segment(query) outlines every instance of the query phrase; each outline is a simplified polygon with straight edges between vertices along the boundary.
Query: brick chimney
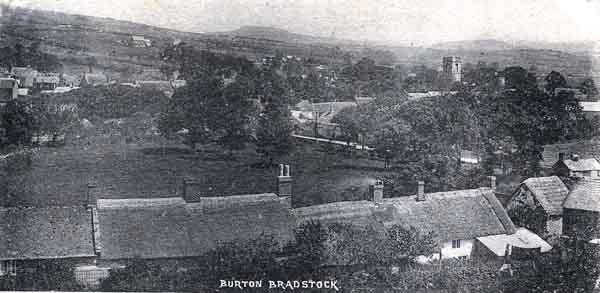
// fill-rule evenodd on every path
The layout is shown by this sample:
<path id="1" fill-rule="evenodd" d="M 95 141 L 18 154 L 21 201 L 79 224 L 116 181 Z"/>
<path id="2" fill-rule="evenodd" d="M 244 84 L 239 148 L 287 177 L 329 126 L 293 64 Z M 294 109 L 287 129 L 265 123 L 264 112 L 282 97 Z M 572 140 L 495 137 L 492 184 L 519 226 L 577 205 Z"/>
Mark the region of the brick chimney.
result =
<path id="1" fill-rule="evenodd" d="M 383 199 L 383 194 L 384 184 L 382 180 L 378 179 L 375 182 L 369 186 L 369 200 L 374 201 L 372 202 L 378 203 L 382 201 Z"/>
<path id="2" fill-rule="evenodd" d="M 561 152 L 558 154 L 558 160 L 560 161 L 564 161 L 565 157 L 565 153 Z"/>
<path id="3" fill-rule="evenodd" d="M 97 198 L 95 192 L 94 194 L 94 189 L 98 188 L 97 187 L 97 184 L 94 182 L 88 182 L 87 186 L 86 187 L 86 202 L 85 204 L 87 208 L 91 208 L 96 206 Z"/>
<path id="4" fill-rule="evenodd" d="M 198 197 L 202 195 L 202 191 L 198 188 L 202 186 L 202 182 L 198 180 L 188 178 L 184 178 L 182 184 L 182 197 L 185 201 L 189 201 L 194 199 L 194 197 Z"/>
<path id="5" fill-rule="evenodd" d="M 574 161 L 578 161 L 579 159 L 579 155 L 577 154 L 572 154 L 571 156 L 571 160 Z"/>
<path id="6" fill-rule="evenodd" d="M 496 191 L 496 185 L 497 187 L 496 181 L 496 177 L 494 176 L 488 176 L 489 182 L 489 188 L 493 189 L 492 190 L 492 191 Z"/>
<path id="7" fill-rule="evenodd" d="M 418 181 L 418 185 L 417 196 L 416 200 L 419 201 L 425 201 L 424 183 L 424 181 Z"/>
<path id="8" fill-rule="evenodd" d="M 277 193 L 279 197 L 291 197 L 292 195 L 292 178 L 290 174 L 290 166 L 288 165 L 280 164 L 279 167 L 279 174 L 277 177 Z"/>

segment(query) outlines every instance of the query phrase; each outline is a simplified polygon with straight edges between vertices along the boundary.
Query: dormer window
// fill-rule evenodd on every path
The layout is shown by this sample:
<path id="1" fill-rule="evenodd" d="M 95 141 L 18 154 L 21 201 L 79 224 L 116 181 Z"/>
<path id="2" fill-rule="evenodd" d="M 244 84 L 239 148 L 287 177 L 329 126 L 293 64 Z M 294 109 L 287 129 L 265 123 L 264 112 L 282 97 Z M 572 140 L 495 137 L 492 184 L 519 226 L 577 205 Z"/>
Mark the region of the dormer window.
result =
<path id="1" fill-rule="evenodd" d="M 460 248 L 461 246 L 461 240 L 452 240 L 452 248 Z"/>
<path id="2" fill-rule="evenodd" d="M 0 276 L 7 276 L 5 275 L 15 276 L 16 274 L 16 265 L 14 260 L 6 260 L 0 262 Z"/>

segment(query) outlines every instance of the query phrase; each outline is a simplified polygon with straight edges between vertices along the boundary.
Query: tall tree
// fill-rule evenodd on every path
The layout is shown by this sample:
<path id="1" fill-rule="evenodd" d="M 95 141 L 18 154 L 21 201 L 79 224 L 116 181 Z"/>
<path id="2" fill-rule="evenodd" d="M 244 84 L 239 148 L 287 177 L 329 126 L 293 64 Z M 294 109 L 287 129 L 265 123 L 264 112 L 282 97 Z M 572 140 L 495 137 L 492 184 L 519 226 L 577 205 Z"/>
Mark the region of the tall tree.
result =
<path id="1" fill-rule="evenodd" d="M 0 125 L 5 131 L 5 145 L 29 145 L 31 142 L 33 134 L 37 128 L 37 124 L 35 119 L 25 103 L 17 101 L 9 101 L 3 108 L 0 114 L 1 123 Z"/>
<path id="2" fill-rule="evenodd" d="M 278 73 L 275 67 L 270 70 L 264 70 L 259 78 L 256 82 L 258 84 L 257 93 L 263 107 L 262 111 L 258 116 L 258 123 L 256 131 L 256 140 L 257 152 L 262 155 L 264 164 L 273 165 L 273 160 L 275 157 L 287 154 L 291 150 L 293 145 L 291 136 L 293 128 L 289 109 L 290 91 L 286 82 Z"/>

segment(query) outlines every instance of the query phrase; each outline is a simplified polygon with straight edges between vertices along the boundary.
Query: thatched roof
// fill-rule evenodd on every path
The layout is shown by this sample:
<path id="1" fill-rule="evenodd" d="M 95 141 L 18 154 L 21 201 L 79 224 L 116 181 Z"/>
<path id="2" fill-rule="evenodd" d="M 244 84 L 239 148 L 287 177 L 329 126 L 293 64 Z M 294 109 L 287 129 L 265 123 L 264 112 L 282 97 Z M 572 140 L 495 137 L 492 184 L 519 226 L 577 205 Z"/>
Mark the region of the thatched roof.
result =
<path id="1" fill-rule="evenodd" d="M 95 255 L 92 238 L 92 231 L 91 212 L 84 207 L 47 207 L 37 208 L 0 208 L 0 236 L 0 259 L 4 260 L 13 259 L 21 260 L 28 259 L 48 259 L 82 257 L 91 257 Z"/>
<path id="2" fill-rule="evenodd" d="M 600 180 L 581 180 L 573 189 L 569 194 L 563 205 L 564 209 L 573 209 L 590 211 L 595 212 L 600 212 Z"/>
<path id="3" fill-rule="evenodd" d="M 136 257 L 145 258 L 171 258 L 201 255 L 221 243 L 226 242 L 241 241 L 258 238 L 262 233 L 272 235 L 283 244 L 291 240 L 293 236 L 294 221 L 291 215 L 289 198 L 281 198 L 274 194 L 251 195 L 211 198 L 201 198 L 199 202 L 187 203 L 181 198 L 152 199 L 98 200 L 98 207 L 100 233 L 99 242 L 102 248 L 102 257 L 108 259 L 120 259 Z"/>
<path id="4" fill-rule="evenodd" d="M 397 225 L 414 227 L 424 232 L 429 232 L 433 231 L 438 242 L 445 242 L 453 240 L 470 239 L 484 236 L 514 233 L 515 227 L 491 189 L 481 188 L 482 189 L 463 190 L 425 194 L 425 201 L 416 201 L 415 196 L 384 199 L 384 204 L 391 204 L 394 208 L 384 221 L 385 226 Z"/>
<path id="5" fill-rule="evenodd" d="M 311 220 L 317 220 L 327 223 L 337 222 L 354 224 L 361 226 L 370 225 L 377 230 L 385 229 L 395 225 L 407 227 L 411 226 L 420 230 L 425 233 L 433 231 L 438 243 L 454 240 L 471 239 L 484 236 L 514 233 L 515 227 L 491 189 L 481 188 L 482 189 L 464 190 L 426 194 L 426 201 L 416 201 L 415 196 L 407 196 L 383 199 L 381 203 L 376 204 L 369 201 L 341 202 L 294 209 L 294 214 L 299 224 Z"/>
<path id="6" fill-rule="evenodd" d="M 299 226 L 310 221 L 318 221 L 324 224 L 340 223 L 351 224 L 360 227 L 372 226 L 376 228 L 381 225 L 375 215 L 375 210 L 376 206 L 374 202 L 362 200 L 364 201 L 354 201 L 338 202 L 311 206 L 293 209 L 293 213 L 296 219 L 296 224 Z"/>
<path id="7" fill-rule="evenodd" d="M 563 212 L 562 205 L 568 195 L 569 191 L 560 178 L 556 176 L 551 176 L 549 177 L 545 177 L 529 178 L 522 182 L 522 185 L 526 186 L 537 200 L 548 215 L 562 215 Z"/>

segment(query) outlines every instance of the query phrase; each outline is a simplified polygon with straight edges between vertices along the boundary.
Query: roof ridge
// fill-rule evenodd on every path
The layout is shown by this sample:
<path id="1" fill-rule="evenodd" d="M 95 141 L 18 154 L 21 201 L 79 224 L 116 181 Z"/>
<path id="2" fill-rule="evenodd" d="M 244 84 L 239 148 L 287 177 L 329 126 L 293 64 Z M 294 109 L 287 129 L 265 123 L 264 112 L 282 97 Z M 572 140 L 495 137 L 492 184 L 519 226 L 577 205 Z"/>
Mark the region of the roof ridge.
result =
<path id="1" fill-rule="evenodd" d="M 487 200 L 496 216 L 504 228 L 507 234 L 514 234 L 516 231 L 516 229 L 510 218 L 501 204 L 494 194 L 493 192 L 487 192 L 482 188 L 480 188 L 481 195 Z M 488 190 L 491 191 L 491 189 Z"/>

